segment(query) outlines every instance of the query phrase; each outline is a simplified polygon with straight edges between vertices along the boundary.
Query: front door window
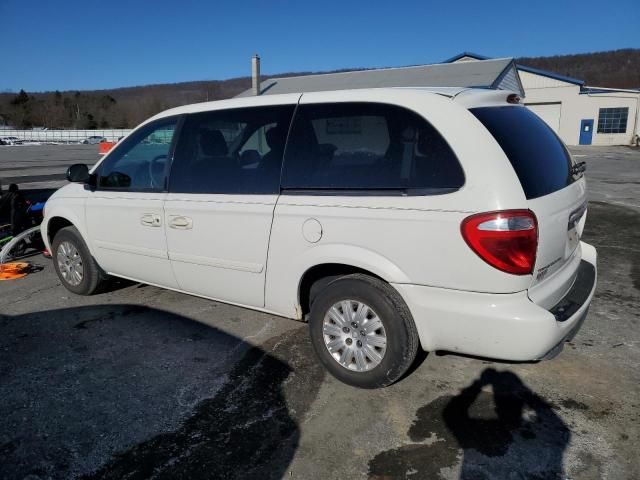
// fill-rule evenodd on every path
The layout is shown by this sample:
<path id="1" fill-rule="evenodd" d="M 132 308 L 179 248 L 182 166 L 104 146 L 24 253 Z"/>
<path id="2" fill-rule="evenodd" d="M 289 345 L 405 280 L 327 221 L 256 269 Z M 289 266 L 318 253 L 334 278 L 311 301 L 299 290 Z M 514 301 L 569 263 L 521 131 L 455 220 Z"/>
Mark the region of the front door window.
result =
<path id="1" fill-rule="evenodd" d="M 99 189 L 111 189 L 133 191 L 164 191 L 166 186 L 167 163 L 178 118 L 174 117 L 154 122 L 137 130 L 112 152 L 98 170 L 98 180 L 97 184 Z"/>

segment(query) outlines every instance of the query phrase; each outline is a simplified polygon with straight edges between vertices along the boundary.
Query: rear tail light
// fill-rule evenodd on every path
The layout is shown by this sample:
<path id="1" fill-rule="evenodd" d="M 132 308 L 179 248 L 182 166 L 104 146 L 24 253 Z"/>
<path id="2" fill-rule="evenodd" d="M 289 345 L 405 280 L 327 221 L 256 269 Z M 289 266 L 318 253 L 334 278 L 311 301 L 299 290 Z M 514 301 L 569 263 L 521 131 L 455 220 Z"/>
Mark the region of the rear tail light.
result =
<path id="1" fill-rule="evenodd" d="M 538 233 L 537 228 L 537 221 L 535 215 L 530 210 L 508 210 L 476 214 L 466 218 L 461 225 L 462 236 L 473 251 L 483 260 L 490 265 L 505 272 L 518 275 L 526 275 L 532 273 L 536 257 Z"/>

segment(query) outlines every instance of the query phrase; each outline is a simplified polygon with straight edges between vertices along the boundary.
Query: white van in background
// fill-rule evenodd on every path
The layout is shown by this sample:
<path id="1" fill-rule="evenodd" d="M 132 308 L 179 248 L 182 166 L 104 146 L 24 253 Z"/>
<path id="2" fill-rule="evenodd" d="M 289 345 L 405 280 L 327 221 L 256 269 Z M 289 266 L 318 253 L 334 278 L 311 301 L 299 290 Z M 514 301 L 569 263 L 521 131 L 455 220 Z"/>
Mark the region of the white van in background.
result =
<path id="1" fill-rule="evenodd" d="M 400 89 L 390 88 L 249 97 L 174 108 L 149 119 L 124 139 L 91 170 L 76 164 L 67 171 L 71 184 L 59 190 L 47 202 L 42 232 L 63 285 L 73 292 L 86 295 L 96 292 L 108 274 L 309 322 L 312 343 L 321 362 L 337 379 L 362 388 L 384 387 L 399 379 L 410 368 L 419 347 L 515 361 L 539 360 L 555 355 L 583 322 L 596 285 L 596 250 L 580 240 L 586 218 L 586 185 L 582 170 L 552 130 L 508 92 L 470 89 Z"/>

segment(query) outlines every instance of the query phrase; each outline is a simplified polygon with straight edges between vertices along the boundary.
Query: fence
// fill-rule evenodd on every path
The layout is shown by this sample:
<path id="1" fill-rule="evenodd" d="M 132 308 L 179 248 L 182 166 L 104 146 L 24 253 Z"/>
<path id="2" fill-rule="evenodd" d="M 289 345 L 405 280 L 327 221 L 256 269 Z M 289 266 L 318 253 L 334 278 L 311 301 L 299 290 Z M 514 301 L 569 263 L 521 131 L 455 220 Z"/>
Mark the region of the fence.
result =
<path id="1" fill-rule="evenodd" d="M 92 136 L 104 137 L 108 141 L 116 141 L 121 137 L 126 135 L 132 130 L 126 129 L 83 130 L 18 130 L 0 129 L 0 138 L 9 137 L 15 137 L 22 141 L 29 142 L 54 143 L 80 143 Z"/>

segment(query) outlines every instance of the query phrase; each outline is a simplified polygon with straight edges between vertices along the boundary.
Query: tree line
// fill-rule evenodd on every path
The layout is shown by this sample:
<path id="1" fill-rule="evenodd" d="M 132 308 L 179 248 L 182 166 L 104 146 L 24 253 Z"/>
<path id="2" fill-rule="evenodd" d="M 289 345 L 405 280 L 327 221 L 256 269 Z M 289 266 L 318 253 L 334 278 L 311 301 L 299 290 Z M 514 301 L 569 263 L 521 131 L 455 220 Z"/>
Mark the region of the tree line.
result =
<path id="1" fill-rule="evenodd" d="M 125 115 L 115 99 L 110 94 L 94 95 L 78 92 L 63 94 L 59 91 L 41 94 L 29 94 L 22 89 L 18 94 L 3 103 L 2 114 L 9 124 L 21 128 L 28 128 L 35 127 L 88 129 L 107 128 L 124 128 L 127 123 Z"/>
<path id="2" fill-rule="evenodd" d="M 22 128 L 43 127 L 49 128 L 76 129 L 132 128 L 150 116 L 172 107 L 206 101 L 230 98 L 249 88 L 251 84 L 250 76 L 218 81 L 202 81 L 140 86 L 106 90 L 29 93 L 22 90 L 18 93 L 0 93 L 0 123 Z M 572 55 L 516 59 L 518 63 L 583 80 L 590 86 L 618 88 L 640 88 L 640 49 L 624 49 L 614 51 Z M 308 74 L 313 72 L 300 72 L 276 75 L 279 77 Z"/>
<path id="3" fill-rule="evenodd" d="M 586 86 L 631 89 L 640 89 L 640 49 L 619 49 L 621 50 L 580 54 L 544 57 L 524 58 L 517 59 L 517 63 L 585 81 Z"/>
<path id="4" fill-rule="evenodd" d="M 229 98 L 234 96 L 250 87 L 251 80 L 247 77 L 222 81 L 187 82 L 174 84 L 165 84 L 92 91 L 40 92 L 32 93 L 22 90 L 18 93 L 0 93 L 0 125 L 5 124 L 20 128 L 44 127 L 51 129 L 87 129 L 132 128 L 151 116 L 169 108 L 192 103 Z"/>

